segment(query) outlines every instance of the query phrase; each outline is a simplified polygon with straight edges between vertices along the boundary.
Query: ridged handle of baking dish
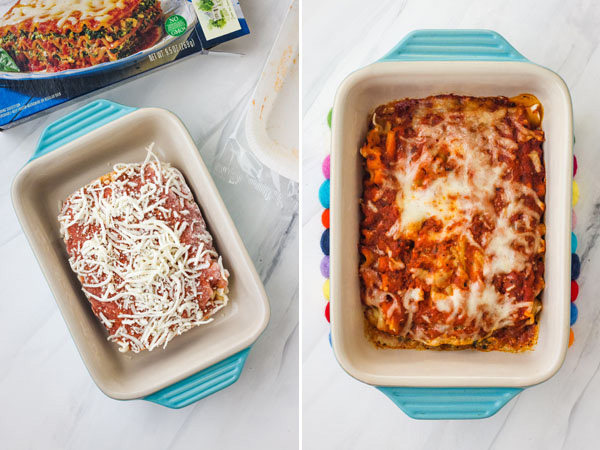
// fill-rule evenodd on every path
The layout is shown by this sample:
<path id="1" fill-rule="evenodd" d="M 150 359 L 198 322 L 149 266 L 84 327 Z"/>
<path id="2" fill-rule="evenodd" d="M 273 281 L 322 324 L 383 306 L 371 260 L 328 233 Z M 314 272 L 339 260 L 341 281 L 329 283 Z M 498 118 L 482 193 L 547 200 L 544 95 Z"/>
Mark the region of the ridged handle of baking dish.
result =
<path id="1" fill-rule="evenodd" d="M 35 159 L 63 145 L 98 128 L 131 112 L 136 110 L 136 108 L 123 105 L 106 100 L 101 99 L 92 102 L 82 107 L 50 124 L 43 132 L 31 160 Z"/>
<path id="2" fill-rule="evenodd" d="M 496 388 L 492 387 L 470 388 L 440 388 L 406 387 L 377 387 L 410 417 L 416 419 L 441 420 L 466 419 L 480 419 L 492 416 L 516 395 L 523 390 L 519 388 Z"/>
<path id="3" fill-rule="evenodd" d="M 144 398 L 146 400 L 171 408 L 181 408 L 200 400 L 216 392 L 229 386 L 238 380 L 250 350 L 250 347 L 210 367 L 174 384 Z"/>
<path id="4" fill-rule="evenodd" d="M 470 60 L 483 61 L 528 61 L 519 53 L 498 33 L 488 30 L 418 30 L 408 34 L 384 57 L 379 61 L 466 61 Z"/>

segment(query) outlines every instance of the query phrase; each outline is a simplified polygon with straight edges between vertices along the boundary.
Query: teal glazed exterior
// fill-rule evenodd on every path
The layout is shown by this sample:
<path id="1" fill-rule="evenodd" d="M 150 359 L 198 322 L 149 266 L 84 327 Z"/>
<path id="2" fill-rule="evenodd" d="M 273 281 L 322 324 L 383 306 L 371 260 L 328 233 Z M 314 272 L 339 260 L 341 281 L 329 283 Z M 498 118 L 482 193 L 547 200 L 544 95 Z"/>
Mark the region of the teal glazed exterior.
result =
<path id="1" fill-rule="evenodd" d="M 518 52 L 498 33 L 490 30 L 416 30 L 407 35 L 387 54 L 378 62 L 395 61 L 514 61 L 531 62 Z"/>
<path id="2" fill-rule="evenodd" d="M 171 408 L 178 409 L 189 405 L 213 394 L 231 385 L 237 381 L 240 376 L 251 347 L 250 347 L 210 367 L 144 398 L 144 400 L 150 401 Z"/>
<path id="3" fill-rule="evenodd" d="M 479 419 L 492 416 L 514 397 L 521 392 L 522 388 L 433 388 L 411 387 L 376 387 L 386 395 L 411 418 L 416 419 L 441 420 L 460 419 Z"/>
<path id="4" fill-rule="evenodd" d="M 92 102 L 57 120 L 45 128 L 41 135 L 36 149 L 30 161 L 48 153 L 73 140 L 84 135 L 137 109 L 132 107 L 127 106 L 101 99 Z"/>
<path id="5" fill-rule="evenodd" d="M 175 409 L 182 408 L 213 394 L 235 383 L 239 378 L 251 348 L 251 346 L 195 374 L 143 398 L 145 400 Z M 137 110 L 138 109 L 101 99 L 92 102 L 52 123 L 43 131 L 36 149 L 30 161 L 48 153 L 108 123 Z"/>

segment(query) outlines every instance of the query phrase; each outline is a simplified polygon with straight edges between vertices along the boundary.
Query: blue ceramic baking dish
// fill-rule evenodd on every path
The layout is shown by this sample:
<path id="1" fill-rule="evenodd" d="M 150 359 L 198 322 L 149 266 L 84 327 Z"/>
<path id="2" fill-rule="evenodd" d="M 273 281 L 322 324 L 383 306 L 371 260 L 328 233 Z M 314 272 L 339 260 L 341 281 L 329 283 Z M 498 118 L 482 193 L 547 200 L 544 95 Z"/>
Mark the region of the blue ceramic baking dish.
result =
<path id="1" fill-rule="evenodd" d="M 332 346 L 340 365 L 352 376 L 379 389 L 411 417 L 421 419 L 471 419 L 491 416 L 524 388 L 541 383 L 555 374 L 564 361 L 569 337 L 572 156 L 573 135 L 571 99 L 566 85 L 557 74 L 527 60 L 496 32 L 485 30 L 421 30 L 410 33 L 382 59 L 349 75 L 341 84 L 336 94 L 332 120 L 330 265 Z M 534 94 L 544 106 L 544 159 L 547 179 L 546 208 L 544 219 L 546 227 L 545 288 L 542 294 L 543 309 L 539 321 L 539 340 L 534 350 L 521 353 L 463 351 L 443 352 L 375 348 L 363 334 L 364 320 L 357 269 L 359 265 L 358 244 L 360 214 L 359 205 L 362 189 L 362 167 L 358 151 L 367 131 L 367 118 L 378 105 L 402 98 L 417 98 L 448 93 L 477 96 L 512 96 L 524 93 Z"/>
<path id="2" fill-rule="evenodd" d="M 13 183 L 12 196 L 16 212 L 82 358 L 92 377 L 102 391 L 114 399 L 144 399 L 172 408 L 181 408 L 229 386 L 239 378 L 252 345 L 266 327 L 269 317 L 269 304 L 261 281 L 209 173 L 185 127 L 173 113 L 157 108 L 138 109 L 103 100 L 90 103 L 49 125 L 43 132 L 33 157 L 17 175 Z M 76 277 L 69 267 L 57 220 L 60 204 L 76 189 L 111 171 L 113 164 L 144 161 L 149 143 L 154 143 L 154 152 L 160 160 L 168 162 L 182 172 L 199 205 L 217 249 L 231 274 L 230 281 L 229 304 L 217 314 L 211 323 L 195 328 L 174 339 L 166 348 L 134 354 L 119 353 L 116 345 L 107 341 L 107 333 L 93 314 Z"/>

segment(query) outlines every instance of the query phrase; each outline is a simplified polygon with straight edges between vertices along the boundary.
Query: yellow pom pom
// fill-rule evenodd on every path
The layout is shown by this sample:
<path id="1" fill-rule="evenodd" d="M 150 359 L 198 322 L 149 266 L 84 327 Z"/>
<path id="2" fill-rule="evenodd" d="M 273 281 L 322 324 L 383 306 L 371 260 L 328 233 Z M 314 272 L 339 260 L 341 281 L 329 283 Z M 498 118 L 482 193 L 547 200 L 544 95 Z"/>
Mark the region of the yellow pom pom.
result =
<path id="1" fill-rule="evenodd" d="M 577 184 L 574 180 L 573 182 L 572 195 L 572 205 L 574 206 L 578 203 L 579 197 L 579 189 Z"/>
<path id="2" fill-rule="evenodd" d="M 329 301 L 330 297 L 330 282 L 327 278 L 323 286 L 323 294 L 325 298 Z"/>

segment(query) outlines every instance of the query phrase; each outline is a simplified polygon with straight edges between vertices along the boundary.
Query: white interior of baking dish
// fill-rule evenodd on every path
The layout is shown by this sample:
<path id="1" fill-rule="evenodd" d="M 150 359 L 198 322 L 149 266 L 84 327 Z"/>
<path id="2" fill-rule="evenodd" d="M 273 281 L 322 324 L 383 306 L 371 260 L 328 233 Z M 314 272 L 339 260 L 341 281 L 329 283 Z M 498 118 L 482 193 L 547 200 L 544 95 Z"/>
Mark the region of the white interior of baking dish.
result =
<path id="1" fill-rule="evenodd" d="M 528 386 L 547 380 L 560 368 L 566 353 L 569 331 L 572 150 L 572 116 L 570 96 L 564 83 L 555 73 L 533 64 L 522 62 L 386 62 L 373 64 L 352 74 L 340 85 L 334 104 L 332 148 L 332 178 L 331 271 L 332 305 L 331 318 L 333 346 L 338 361 L 349 374 L 366 383 L 385 386 Z M 369 114 L 379 105 L 396 99 L 424 97 L 444 93 L 479 96 L 512 96 L 522 93 L 531 93 L 538 97 L 544 108 L 543 128 L 546 135 L 544 150 L 547 184 L 545 223 L 546 239 L 545 283 L 538 344 L 533 351 L 517 354 L 468 350 L 443 352 L 376 348 L 365 338 L 362 306 L 360 301 L 358 271 L 359 261 L 358 246 L 360 211 L 358 202 L 362 191 L 362 172 L 359 149 L 366 135 Z"/>
<path id="2" fill-rule="evenodd" d="M 206 368 L 246 348 L 256 340 L 267 324 L 269 316 L 268 302 L 261 282 L 220 196 L 188 132 L 176 116 L 164 110 L 149 108 L 135 111 L 63 146 L 29 163 L 17 176 L 13 185 L 13 202 L 21 223 L 41 266 L 79 351 L 93 379 L 106 394 L 114 398 L 129 399 L 145 396 Z M 107 341 L 107 332 L 94 315 L 77 278 L 69 266 L 64 243 L 60 235 L 57 217 L 61 203 L 77 189 L 111 170 L 115 163 L 141 162 L 146 158 L 146 146 L 155 141 L 154 152 L 161 161 L 169 162 L 182 172 L 199 205 L 218 252 L 222 255 L 224 265 L 230 272 L 230 303 L 216 315 L 213 322 L 193 329 L 172 340 L 167 347 L 139 353 L 120 353 L 116 344 Z"/>

